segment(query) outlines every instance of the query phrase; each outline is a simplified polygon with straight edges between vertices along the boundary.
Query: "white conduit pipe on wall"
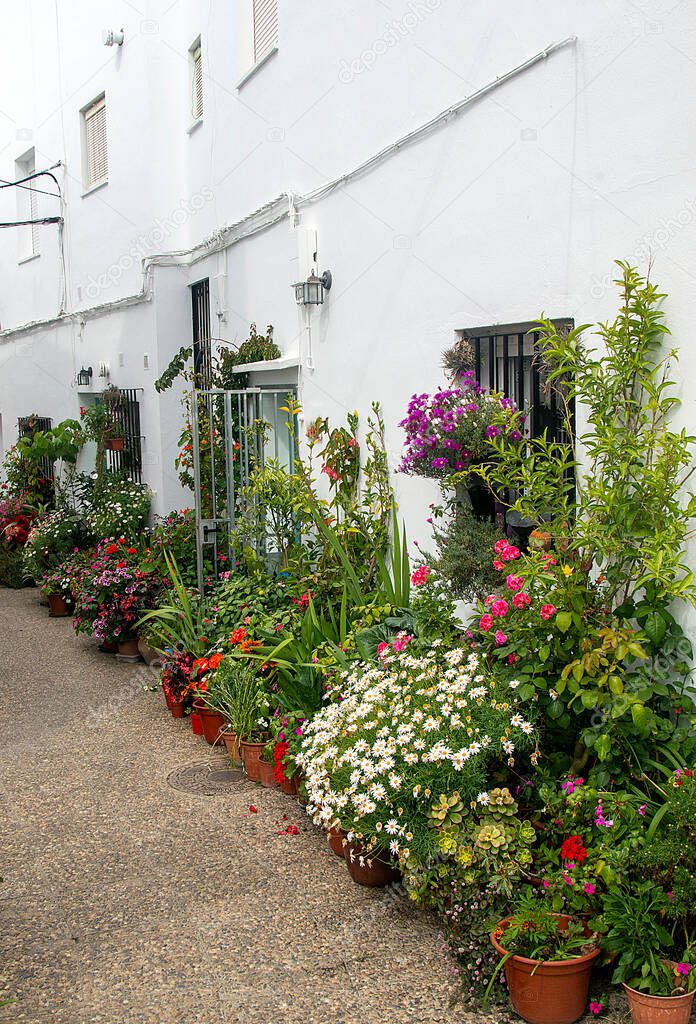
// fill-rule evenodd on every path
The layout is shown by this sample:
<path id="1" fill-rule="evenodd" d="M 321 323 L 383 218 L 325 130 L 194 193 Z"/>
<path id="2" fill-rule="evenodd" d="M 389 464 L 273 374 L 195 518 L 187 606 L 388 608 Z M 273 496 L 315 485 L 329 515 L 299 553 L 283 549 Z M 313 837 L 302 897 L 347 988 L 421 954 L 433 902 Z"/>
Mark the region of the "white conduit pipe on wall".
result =
<path id="1" fill-rule="evenodd" d="M 143 286 L 140 292 L 106 303 L 69 313 L 63 313 L 49 320 L 36 321 L 0 332 L 0 341 L 8 340 L 17 335 L 43 328 L 49 328 L 74 318 L 89 319 L 105 315 L 125 307 L 151 299 L 152 267 L 157 266 L 189 266 L 211 255 L 273 226 L 303 207 L 319 201 L 340 187 L 367 173 L 401 150 L 425 138 L 451 119 L 512 79 L 528 70 L 554 53 L 575 43 L 577 37 L 571 36 L 551 44 L 528 59 L 436 115 L 425 123 L 386 146 L 351 170 L 303 196 L 290 192 L 284 193 L 232 225 L 220 229 L 212 236 L 190 249 L 155 254 L 143 260 Z"/>

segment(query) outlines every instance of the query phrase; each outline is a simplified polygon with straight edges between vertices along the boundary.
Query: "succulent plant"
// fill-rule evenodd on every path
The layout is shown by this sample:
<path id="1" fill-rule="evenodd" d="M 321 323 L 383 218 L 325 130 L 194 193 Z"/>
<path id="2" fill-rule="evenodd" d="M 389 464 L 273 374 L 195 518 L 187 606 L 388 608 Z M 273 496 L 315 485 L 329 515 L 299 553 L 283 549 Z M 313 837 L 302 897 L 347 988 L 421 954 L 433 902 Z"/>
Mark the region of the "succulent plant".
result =
<path id="1" fill-rule="evenodd" d="M 429 813 L 430 824 L 434 827 L 443 829 L 457 827 L 462 823 L 464 805 L 457 790 L 450 795 L 440 794 L 436 803 L 431 806 Z"/>
<path id="2" fill-rule="evenodd" d="M 481 825 L 475 838 L 476 844 L 482 851 L 499 853 L 505 852 L 509 849 L 511 841 L 511 837 L 505 828 L 493 822 Z"/>
<path id="3" fill-rule="evenodd" d="M 518 805 L 507 787 L 497 788 L 490 791 L 490 802 L 487 808 L 488 813 L 502 816 L 511 817 L 515 815 L 518 809 Z"/>
<path id="4" fill-rule="evenodd" d="M 449 829 L 442 829 L 438 836 L 438 846 L 441 852 L 446 855 L 454 855 L 457 851 L 457 832 Z"/>

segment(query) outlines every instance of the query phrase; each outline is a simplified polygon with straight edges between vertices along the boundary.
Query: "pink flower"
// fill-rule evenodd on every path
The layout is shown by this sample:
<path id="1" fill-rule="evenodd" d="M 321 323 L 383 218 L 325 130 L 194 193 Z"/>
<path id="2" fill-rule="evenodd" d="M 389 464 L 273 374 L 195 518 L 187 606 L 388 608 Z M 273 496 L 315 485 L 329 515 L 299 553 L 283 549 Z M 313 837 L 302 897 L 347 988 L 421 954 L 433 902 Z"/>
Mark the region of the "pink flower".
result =
<path id="1" fill-rule="evenodd" d="M 486 613 L 481 618 L 479 622 L 479 626 L 483 631 L 487 631 L 491 629 L 494 622 L 493 618 L 490 614 Z"/>
<path id="2" fill-rule="evenodd" d="M 588 895 L 594 895 L 596 891 L 596 886 L 591 883 L 585 883 L 584 888 L 584 892 Z"/>
<path id="3" fill-rule="evenodd" d="M 520 591 L 514 595 L 513 600 L 513 606 L 517 609 L 522 609 L 528 606 L 531 602 L 529 595 L 524 592 Z"/>
<path id="4" fill-rule="evenodd" d="M 431 572 L 428 566 L 420 566 L 411 574 L 411 583 L 415 586 L 420 586 L 426 583 Z"/>
<path id="5" fill-rule="evenodd" d="M 508 638 L 506 634 L 500 630 L 497 630 L 495 634 L 495 641 L 496 645 L 502 646 L 506 643 Z"/>
<path id="6" fill-rule="evenodd" d="M 499 560 L 494 560 L 493 565 L 494 569 L 498 571 L 502 571 L 505 567 L 503 562 Z"/>
<path id="7" fill-rule="evenodd" d="M 691 964 L 684 962 L 680 962 L 676 964 L 675 973 L 683 976 L 688 976 L 690 972 L 691 968 Z"/>
<path id="8" fill-rule="evenodd" d="M 546 890 L 549 888 L 551 883 L 548 880 L 544 879 L 542 883 L 543 888 Z"/>
<path id="9" fill-rule="evenodd" d="M 501 598 L 496 600 L 491 604 L 490 609 L 491 614 L 496 617 L 503 617 L 507 614 L 509 607 L 508 602 Z"/>
<path id="10" fill-rule="evenodd" d="M 524 581 L 521 576 L 516 576 L 509 574 L 506 579 L 506 584 L 508 588 L 512 591 L 519 591 L 523 587 Z"/>
<path id="11" fill-rule="evenodd" d="M 391 646 L 386 642 L 381 642 L 378 646 L 377 650 L 378 658 L 383 659 L 389 651 Z"/>
<path id="12" fill-rule="evenodd" d="M 543 604 L 540 610 L 541 617 L 545 620 L 549 620 L 556 612 L 556 607 L 552 604 Z"/>
<path id="13" fill-rule="evenodd" d="M 599 1015 L 602 1011 L 603 1008 L 601 1002 L 591 1001 L 589 1004 L 588 1008 L 591 1013 L 595 1015 Z"/>
<path id="14" fill-rule="evenodd" d="M 518 655 L 515 652 L 511 653 L 507 656 L 507 660 L 508 664 L 513 665 L 515 664 L 518 659 Z"/>

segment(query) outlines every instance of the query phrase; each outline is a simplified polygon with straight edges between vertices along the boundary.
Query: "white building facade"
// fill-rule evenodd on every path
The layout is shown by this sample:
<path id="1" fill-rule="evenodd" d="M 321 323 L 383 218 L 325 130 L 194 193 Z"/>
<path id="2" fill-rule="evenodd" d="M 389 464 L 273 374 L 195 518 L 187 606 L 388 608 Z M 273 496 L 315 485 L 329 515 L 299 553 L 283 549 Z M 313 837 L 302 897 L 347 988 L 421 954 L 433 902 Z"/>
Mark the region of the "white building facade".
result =
<path id="1" fill-rule="evenodd" d="M 0 447 L 13 445 L 21 416 L 76 417 L 85 395 L 109 383 L 135 392 L 139 410 L 144 478 L 153 488 L 159 513 L 189 501 L 173 470 L 181 424 L 180 389 L 157 395 L 152 385 L 178 349 L 192 342 L 192 296 L 207 287 L 212 345 L 241 344 L 251 323 L 272 325 L 283 359 L 252 376 L 253 383 L 297 383 L 306 421 L 323 414 L 336 423 L 355 407 L 365 415 L 375 398 L 383 404 L 393 465 L 397 465 L 403 437 L 397 425 L 411 394 L 442 383 L 441 354 L 462 332 L 533 321 L 542 313 L 583 323 L 614 317 L 614 258 L 652 266 L 652 276 L 668 293 L 668 322 L 681 353 L 682 418 L 695 433 L 693 317 L 696 310 L 696 126 L 688 98 L 696 79 L 696 9 L 684 2 L 507 0 L 292 0 L 110 0 L 28 0 L 3 11 L 0 173 L 4 184 L 50 168 L 31 191 L 14 186 L 0 189 L 0 221 L 49 220 L 0 230 Z M 422 480 L 395 479 L 412 538 L 422 536 L 427 506 L 437 492 Z M 332 272 L 333 286 L 320 307 L 298 308 L 292 285 L 313 270 Z M 94 377 L 84 393 L 77 387 L 77 371 L 91 367 Z"/>

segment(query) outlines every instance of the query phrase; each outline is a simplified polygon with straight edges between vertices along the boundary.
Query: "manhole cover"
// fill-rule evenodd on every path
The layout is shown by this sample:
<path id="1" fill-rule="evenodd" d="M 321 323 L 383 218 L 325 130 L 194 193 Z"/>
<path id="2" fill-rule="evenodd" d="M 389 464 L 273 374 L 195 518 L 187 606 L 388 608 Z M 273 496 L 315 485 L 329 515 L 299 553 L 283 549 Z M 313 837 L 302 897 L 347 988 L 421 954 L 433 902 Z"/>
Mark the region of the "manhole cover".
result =
<path id="1" fill-rule="evenodd" d="M 214 796 L 235 791 L 244 778 L 241 768 L 229 767 L 223 767 L 206 761 L 176 768 L 167 776 L 167 782 L 173 789 L 204 796 Z"/>

